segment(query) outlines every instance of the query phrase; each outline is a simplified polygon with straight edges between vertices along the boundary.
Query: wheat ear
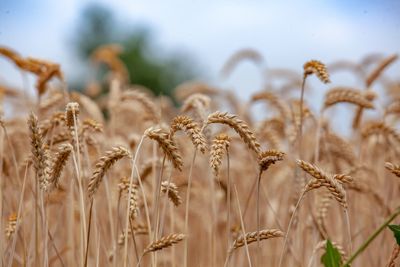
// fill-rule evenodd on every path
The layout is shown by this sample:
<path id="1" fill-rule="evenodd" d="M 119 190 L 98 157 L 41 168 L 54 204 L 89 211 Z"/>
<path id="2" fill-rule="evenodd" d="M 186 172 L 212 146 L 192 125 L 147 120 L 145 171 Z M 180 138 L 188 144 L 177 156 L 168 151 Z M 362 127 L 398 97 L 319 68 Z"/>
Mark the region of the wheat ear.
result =
<path id="1" fill-rule="evenodd" d="M 182 202 L 182 200 L 180 196 L 179 195 L 178 188 L 174 183 L 166 181 L 163 181 L 161 185 L 161 192 L 164 193 L 168 195 L 168 197 L 175 206 L 179 206 Z"/>
<path id="2" fill-rule="evenodd" d="M 185 238 L 185 234 L 171 234 L 166 236 L 165 236 L 160 239 L 157 240 L 148 245 L 143 252 L 142 256 L 141 256 L 137 265 L 139 267 L 142 257 L 148 253 L 157 251 L 171 246 L 181 241 Z"/>
<path id="3" fill-rule="evenodd" d="M 107 151 L 105 155 L 98 160 L 96 167 L 89 181 L 88 190 L 89 199 L 92 199 L 98 188 L 105 174 L 116 162 L 124 157 L 132 158 L 130 152 L 126 149 L 120 146 L 111 149 L 111 150 Z"/>
<path id="4" fill-rule="evenodd" d="M 194 120 L 187 116 L 179 116 L 175 117 L 171 124 L 171 137 L 176 132 L 180 130 L 184 131 L 190 138 L 194 146 L 204 154 L 207 149 L 207 145 L 206 140 L 199 127 L 197 123 L 193 121 Z"/>
<path id="5" fill-rule="evenodd" d="M 210 166 L 213 171 L 215 177 L 218 177 L 220 167 L 222 162 L 222 158 L 224 153 L 228 149 L 230 144 L 230 140 L 229 136 L 224 133 L 221 133 L 216 136 L 213 140 L 210 153 Z"/>
<path id="6" fill-rule="evenodd" d="M 222 112 L 218 111 L 209 115 L 207 119 L 206 124 L 216 123 L 225 124 L 229 126 L 237 132 L 245 144 L 252 150 L 258 154 L 260 150 L 260 145 L 257 140 L 253 132 L 249 128 L 247 124 L 243 120 L 238 119 L 236 115 L 229 114 L 226 112 Z"/>
<path id="7" fill-rule="evenodd" d="M 183 162 L 178 150 L 177 146 L 172 138 L 168 133 L 164 131 L 160 128 L 155 128 L 151 127 L 144 132 L 144 135 L 151 139 L 156 141 L 159 145 L 163 151 L 166 157 L 172 162 L 174 167 L 177 169 L 181 171 L 182 170 Z"/>
<path id="8" fill-rule="evenodd" d="M 241 236 L 236 239 L 233 243 L 232 247 L 230 248 L 230 252 L 245 245 L 245 243 L 244 239 L 246 239 L 247 244 L 250 244 L 257 241 L 258 236 L 260 240 L 265 240 L 278 237 L 283 237 L 284 233 L 281 231 L 277 229 L 267 229 L 269 230 L 264 229 L 259 231 L 251 232 L 246 233 L 245 237 Z"/>
<path id="9" fill-rule="evenodd" d="M 50 172 L 50 178 L 49 180 L 52 185 L 56 188 L 58 187 L 59 183 L 59 179 L 62 171 L 71 153 L 73 148 L 70 144 L 64 144 L 60 145 L 57 153 L 56 153 L 54 162 L 52 164 Z"/>
<path id="10" fill-rule="evenodd" d="M 400 166 L 396 164 L 393 164 L 389 162 L 386 162 L 385 164 L 385 168 L 387 169 L 398 177 L 400 177 Z"/>
<path id="11" fill-rule="evenodd" d="M 360 90 L 356 90 L 351 88 L 347 88 L 340 87 L 336 88 L 333 88 L 326 93 L 325 97 L 324 106 L 323 108 L 325 109 L 329 107 L 338 103 L 350 103 L 358 106 L 363 108 L 372 109 L 374 108 L 374 106 L 370 99 L 373 98 L 371 93 L 367 96 L 362 92 Z"/>
<path id="12" fill-rule="evenodd" d="M 28 123 L 30 131 L 31 143 L 31 147 L 33 158 L 33 164 L 37 174 L 37 178 L 38 178 L 42 189 L 47 190 L 49 182 L 49 158 L 48 151 L 43 143 L 43 139 L 39 131 L 38 120 L 36 116 L 32 113 L 31 113 L 28 120 Z"/>

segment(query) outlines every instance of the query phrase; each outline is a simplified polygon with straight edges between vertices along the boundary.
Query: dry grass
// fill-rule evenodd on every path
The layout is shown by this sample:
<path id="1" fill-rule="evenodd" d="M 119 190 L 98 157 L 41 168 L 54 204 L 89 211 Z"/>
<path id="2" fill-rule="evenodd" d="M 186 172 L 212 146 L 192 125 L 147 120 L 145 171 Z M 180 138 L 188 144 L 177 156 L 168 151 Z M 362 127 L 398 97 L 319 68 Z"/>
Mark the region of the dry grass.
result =
<path id="1" fill-rule="evenodd" d="M 290 70 L 271 70 L 263 90 L 256 93 L 247 101 L 237 98 L 232 92 L 201 82 L 188 82 L 177 87 L 175 93 L 179 106 L 166 104 L 165 97 L 155 96 L 142 86 L 129 84 L 125 68 L 119 58 L 120 46 L 101 46 L 92 57 L 94 63 L 106 64 L 110 68 L 109 93 L 97 101 L 83 94 L 65 91 L 65 83 L 49 81 L 53 78 L 62 79 L 62 72 L 57 64 L 20 55 L 10 49 L 0 47 L 0 55 L 22 71 L 34 74 L 38 98 L 29 98 L 15 88 L 0 84 L 1 108 L 8 114 L 0 118 L 0 251 L 2 266 L 278 266 L 317 266 L 329 238 L 344 258 L 351 259 L 353 253 L 389 215 L 395 214 L 399 204 L 400 146 L 399 122 L 400 103 L 393 86 L 400 78 L 387 75 L 386 68 L 396 63 L 397 55 L 386 58 L 367 57 L 359 62 L 337 62 L 328 66 L 316 60 L 305 63 L 302 75 Z M 385 230 L 354 261 L 353 266 L 397 266 L 399 251 L 389 230 Z M 252 60 L 264 74 L 262 56 L 253 50 L 243 50 L 234 55 L 225 65 L 222 73 L 226 78 L 242 60 Z M 325 84 L 336 78 L 330 71 L 350 71 L 358 79 L 359 86 L 342 86 L 329 89 Z M 317 76 L 318 90 L 324 90 L 325 98 L 320 112 L 316 112 L 309 75 Z M 338 115 L 336 107 L 339 103 L 350 103 L 339 108 L 355 118 L 355 127 L 330 119 Z M 253 105 L 260 101 L 267 103 L 264 113 L 254 114 Z M 19 111 L 9 116 L 9 109 Z"/>

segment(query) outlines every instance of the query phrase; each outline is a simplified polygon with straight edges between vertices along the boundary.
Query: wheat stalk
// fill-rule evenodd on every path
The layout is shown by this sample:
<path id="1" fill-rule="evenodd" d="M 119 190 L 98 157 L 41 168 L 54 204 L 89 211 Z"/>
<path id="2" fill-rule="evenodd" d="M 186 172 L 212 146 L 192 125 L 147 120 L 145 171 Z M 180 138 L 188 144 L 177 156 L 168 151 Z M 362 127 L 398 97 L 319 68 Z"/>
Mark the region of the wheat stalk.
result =
<path id="1" fill-rule="evenodd" d="M 144 93 L 138 90 L 127 90 L 122 93 L 121 98 L 122 101 L 131 100 L 137 101 L 138 102 L 142 105 L 145 110 L 145 114 L 150 117 L 153 121 L 158 122 L 160 119 L 160 115 L 158 111 L 158 109 L 154 103 L 147 94 Z"/>

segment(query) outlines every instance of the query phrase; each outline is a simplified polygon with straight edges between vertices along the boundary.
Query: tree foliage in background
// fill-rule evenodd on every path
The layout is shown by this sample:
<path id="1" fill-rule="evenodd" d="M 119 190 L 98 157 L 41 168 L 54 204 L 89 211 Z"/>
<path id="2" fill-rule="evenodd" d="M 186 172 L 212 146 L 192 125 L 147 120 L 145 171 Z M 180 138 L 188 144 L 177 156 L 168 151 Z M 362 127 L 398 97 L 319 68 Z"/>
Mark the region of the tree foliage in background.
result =
<path id="1" fill-rule="evenodd" d="M 74 32 L 74 38 L 73 43 L 78 56 L 83 60 L 88 61 L 91 54 L 98 46 L 111 43 L 118 43 L 124 48 L 124 52 L 119 56 L 126 66 L 131 83 L 143 85 L 151 89 L 154 93 L 158 94 L 171 95 L 173 87 L 184 81 L 193 79 L 199 75 L 199 69 L 193 61 L 187 54 L 179 53 L 167 53 L 158 47 L 154 46 L 150 32 L 147 28 L 141 27 L 134 27 L 132 30 L 129 24 L 125 25 L 116 21 L 111 11 L 104 7 L 97 5 L 91 5 L 86 8 L 81 17 L 77 28 Z M 99 78 L 104 74 L 104 69 L 97 72 Z"/>

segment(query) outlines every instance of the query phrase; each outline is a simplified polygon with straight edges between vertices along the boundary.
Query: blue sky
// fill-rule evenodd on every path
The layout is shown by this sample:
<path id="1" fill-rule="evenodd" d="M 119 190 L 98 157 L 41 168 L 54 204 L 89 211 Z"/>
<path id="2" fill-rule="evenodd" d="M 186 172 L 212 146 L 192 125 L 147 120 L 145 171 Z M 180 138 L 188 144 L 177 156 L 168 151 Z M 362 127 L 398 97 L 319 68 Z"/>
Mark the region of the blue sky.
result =
<path id="1" fill-rule="evenodd" d="M 378 52 L 385 54 L 400 53 L 400 1 L 264 1 L 248 0 L 188 1 L 180 0 L 158 1 L 151 0 L 141 1 L 102 1 L 75 0 L 63 1 L 0 0 L 0 44 L 14 48 L 22 54 L 45 58 L 61 63 L 67 76 L 71 74 L 75 63 L 69 49 L 69 43 L 78 19 L 85 6 L 94 2 L 108 6 L 115 13 L 118 20 L 129 25 L 146 25 L 152 28 L 157 44 L 171 50 L 184 50 L 193 54 L 210 75 L 210 80 L 218 84 L 217 74 L 226 59 L 239 48 L 250 47 L 260 51 L 266 60 L 267 66 L 277 68 L 287 67 L 300 71 L 304 62 L 310 59 L 319 59 L 327 63 L 340 59 L 358 60 L 367 53 Z M 255 67 L 250 64 L 243 64 L 235 72 L 229 81 L 225 81 L 222 85 L 233 87 L 242 95 L 246 97 L 252 92 L 260 89 L 261 80 Z M 7 62 L 0 60 L 0 81 L 11 83 L 17 74 Z M 400 74 L 400 67 L 398 63 L 392 68 Z"/>

